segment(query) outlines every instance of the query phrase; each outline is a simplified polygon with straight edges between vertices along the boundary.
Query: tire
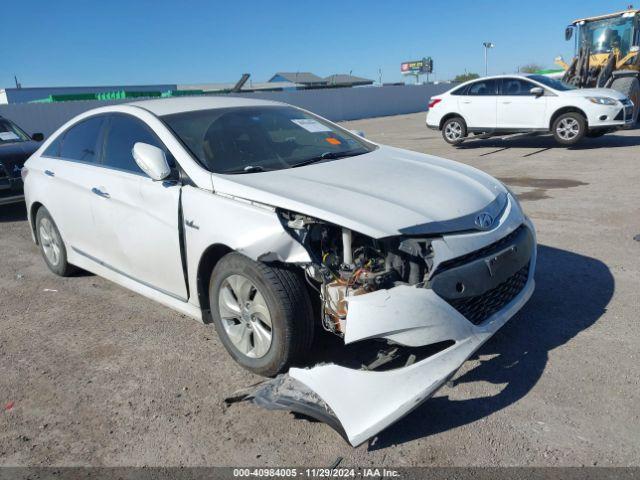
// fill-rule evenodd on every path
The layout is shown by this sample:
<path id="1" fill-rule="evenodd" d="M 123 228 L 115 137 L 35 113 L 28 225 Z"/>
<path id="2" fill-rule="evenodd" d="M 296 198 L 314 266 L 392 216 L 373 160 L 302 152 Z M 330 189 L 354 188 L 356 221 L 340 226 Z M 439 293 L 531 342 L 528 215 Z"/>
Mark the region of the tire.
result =
<path id="1" fill-rule="evenodd" d="M 587 132 L 587 123 L 585 118 L 582 114 L 575 112 L 568 112 L 557 117 L 553 123 L 552 132 L 555 139 L 560 145 L 567 146 L 572 146 L 578 143 L 584 137 Z"/>
<path id="2" fill-rule="evenodd" d="M 232 252 L 223 257 L 214 267 L 209 284 L 209 296 L 212 318 L 217 332 L 224 346 L 237 363 L 254 373 L 264 376 L 273 376 L 284 371 L 310 349 L 313 339 L 314 322 L 309 294 L 299 273 L 285 266 L 274 266 L 254 261 L 236 252 Z"/>
<path id="3" fill-rule="evenodd" d="M 443 124 L 442 131 L 442 137 L 448 144 L 453 145 L 458 145 L 462 143 L 467 135 L 467 128 L 466 123 L 463 118 L 459 117 L 454 117 L 449 119 Z"/>
<path id="4" fill-rule="evenodd" d="M 613 81 L 610 88 L 617 90 L 627 96 L 634 103 L 633 116 L 633 125 L 638 121 L 638 114 L 640 110 L 640 82 L 637 77 L 621 77 L 623 78 L 618 78 Z"/>
<path id="5" fill-rule="evenodd" d="M 46 264 L 51 271 L 57 275 L 64 277 L 70 276 L 77 271 L 77 268 L 67 262 L 67 254 L 65 244 L 55 223 L 47 209 L 45 207 L 41 207 L 37 210 L 35 223 L 36 227 L 36 233 L 39 247 Z"/>

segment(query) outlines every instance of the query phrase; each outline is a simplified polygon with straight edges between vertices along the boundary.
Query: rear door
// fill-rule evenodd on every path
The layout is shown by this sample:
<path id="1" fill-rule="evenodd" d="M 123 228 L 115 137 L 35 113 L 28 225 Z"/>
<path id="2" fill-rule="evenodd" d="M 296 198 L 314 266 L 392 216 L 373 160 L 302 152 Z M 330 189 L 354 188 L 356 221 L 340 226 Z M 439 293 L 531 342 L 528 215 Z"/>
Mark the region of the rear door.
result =
<path id="1" fill-rule="evenodd" d="M 500 93 L 497 104 L 497 120 L 498 128 L 511 129 L 547 129 L 546 120 L 547 97 L 545 95 L 539 96 L 530 93 L 530 90 L 538 85 L 521 78 L 513 77 L 515 78 L 503 78 Z"/>
<path id="2" fill-rule="evenodd" d="M 499 82 L 495 79 L 488 79 L 486 80 L 480 80 L 470 84 L 458 98 L 458 107 L 466 122 L 469 129 L 481 129 L 492 130 L 496 128 L 496 111 L 498 87 Z"/>
<path id="3" fill-rule="evenodd" d="M 43 202 L 55 221 L 68 247 L 80 252 L 95 253 L 96 249 L 92 215 L 90 205 L 91 198 L 90 187 L 99 177 L 99 169 L 98 165 L 102 133 L 105 117 L 100 115 L 87 118 L 73 125 L 50 144 L 38 161 L 38 175 L 42 175 L 42 180 L 45 184 L 47 193 Z"/>
<path id="4" fill-rule="evenodd" d="M 134 160 L 132 150 L 136 142 L 146 143 L 164 149 L 168 159 L 172 159 L 171 154 L 155 134 L 143 121 L 131 115 L 119 113 L 109 115 L 105 128 L 101 175 L 101 179 L 92 186 L 92 209 L 96 226 L 100 239 L 100 252 L 97 258 L 114 270 L 149 287 L 184 301 L 188 300 L 180 247 L 179 218 L 180 184 L 171 181 L 156 182 L 143 173 Z"/>

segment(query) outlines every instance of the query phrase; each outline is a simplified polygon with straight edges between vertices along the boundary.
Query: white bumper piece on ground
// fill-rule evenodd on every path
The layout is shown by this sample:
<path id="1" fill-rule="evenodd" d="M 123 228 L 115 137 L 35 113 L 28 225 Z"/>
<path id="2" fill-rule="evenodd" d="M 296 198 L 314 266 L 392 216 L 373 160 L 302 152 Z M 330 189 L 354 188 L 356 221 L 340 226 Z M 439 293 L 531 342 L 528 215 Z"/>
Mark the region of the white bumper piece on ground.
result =
<path id="1" fill-rule="evenodd" d="M 483 324 L 475 326 L 449 305 L 429 290 L 401 286 L 387 291 L 388 306 L 384 320 L 396 321 L 396 333 L 408 333 L 412 336 L 454 340 L 454 344 L 442 351 L 410 366 L 382 372 L 356 370 L 332 364 L 316 366 L 310 369 L 291 368 L 289 375 L 317 394 L 331 409 L 339 421 L 350 443 L 355 446 L 365 441 L 404 416 L 432 395 L 455 374 L 462 364 L 527 302 L 534 290 L 533 267 L 524 290 L 502 310 L 491 317 Z M 397 329 L 407 321 L 413 324 L 407 329 Z M 376 298 L 367 307 L 375 307 Z M 375 322 L 377 318 L 370 318 L 369 322 Z M 531 266 L 535 265 L 535 255 Z"/>

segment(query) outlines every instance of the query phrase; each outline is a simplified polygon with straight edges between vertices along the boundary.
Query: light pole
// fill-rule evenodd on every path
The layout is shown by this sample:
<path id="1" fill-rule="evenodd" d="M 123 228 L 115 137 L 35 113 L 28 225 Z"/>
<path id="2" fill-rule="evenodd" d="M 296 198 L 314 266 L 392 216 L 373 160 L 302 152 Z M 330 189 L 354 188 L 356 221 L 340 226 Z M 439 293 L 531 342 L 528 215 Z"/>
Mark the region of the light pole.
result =
<path id="1" fill-rule="evenodd" d="M 488 74 L 488 51 L 490 48 L 494 48 L 496 46 L 491 42 L 483 42 L 484 49 L 485 69 L 485 76 L 489 75 Z"/>

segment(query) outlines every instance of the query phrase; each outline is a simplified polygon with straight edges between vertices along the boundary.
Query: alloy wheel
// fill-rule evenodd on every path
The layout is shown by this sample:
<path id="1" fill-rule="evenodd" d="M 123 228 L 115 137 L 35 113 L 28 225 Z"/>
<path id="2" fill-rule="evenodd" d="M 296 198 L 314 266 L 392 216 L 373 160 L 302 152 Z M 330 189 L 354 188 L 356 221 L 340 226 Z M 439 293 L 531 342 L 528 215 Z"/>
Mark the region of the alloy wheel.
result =
<path id="1" fill-rule="evenodd" d="M 556 128 L 556 132 L 561 139 L 568 141 L 572 140 L 578 136 L 580 132 L 580 125 L 576 119 L 569 117 L 561 120 Z"/>
<path id="2" fill-rule="evenodd" d="M 59 264 L 61 249 L 61 240 L 56 230 L 51 221 L 47 218 L 43 218 L 40 223 L 39 232 L 40 241 L 45 255 L 51 264 L 55 266 Z"/>
<path id="3" fill-rule="evenodd" d="M 445 126 L 445 135 L 447 139 L 451 141 L 455 141 L 459 140 L 462 136 L 462 125 L 458 122 L 454 121 L 449 123 Z"/>
<path id="4" fill-rule="evenodd" d="M 240 274 L 232 274 L 225 279 L 220 287 L 218 304 L 220 317 L 224 330 L 232 344 L 244 355 L 251 358 L 260 358 L 267 354 L 272 342 L 272 327 L 271 316 L 264 297 L 252 281 Z"/>

